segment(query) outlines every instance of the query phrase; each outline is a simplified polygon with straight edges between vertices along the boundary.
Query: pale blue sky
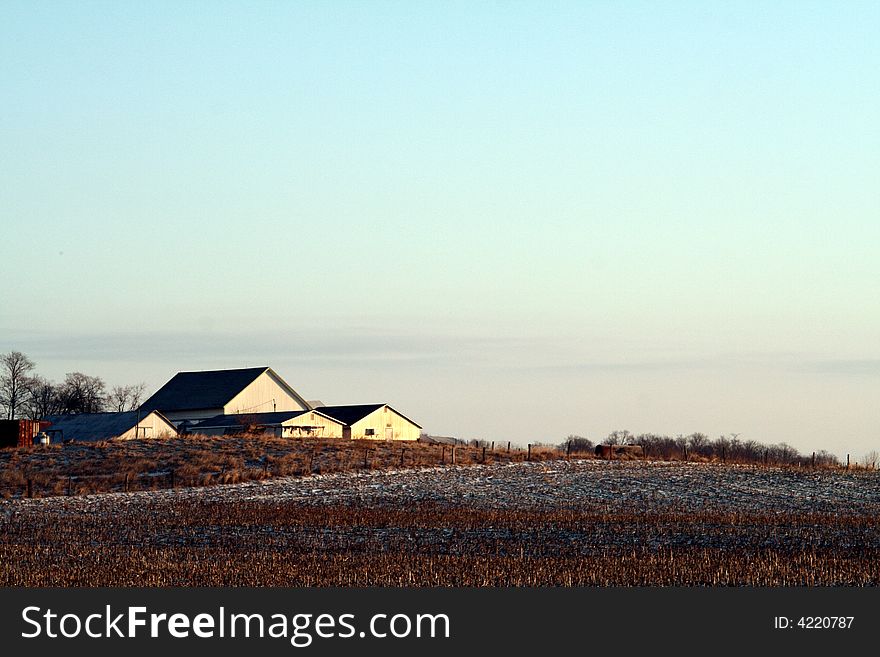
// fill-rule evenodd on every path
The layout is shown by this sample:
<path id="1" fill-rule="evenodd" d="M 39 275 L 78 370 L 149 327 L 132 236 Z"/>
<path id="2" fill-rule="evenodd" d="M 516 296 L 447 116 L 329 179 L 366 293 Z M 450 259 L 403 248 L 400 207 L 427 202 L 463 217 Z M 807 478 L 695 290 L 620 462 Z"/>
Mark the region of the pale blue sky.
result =
<path id="1" fill-rule="evenodd" d="M 154 390 L 177 370 L 269 364 L 305 396 L 338 403 L 388 401 L 436 432 L 499 440 L 559 440 L 573 432 L 599 439 L 613 429 L 678 433 L 743 433 L 741 437 L 845 453 L 880 449 L 880 94 L 880 3 L 645 3 L 111 2 L 45 3 L 0 1 L 0 207 L 3 229 L 0 245 L 0 351 L 24 349 L 50 378 L 78 368 L 117 384 L 143 380 Z"/>

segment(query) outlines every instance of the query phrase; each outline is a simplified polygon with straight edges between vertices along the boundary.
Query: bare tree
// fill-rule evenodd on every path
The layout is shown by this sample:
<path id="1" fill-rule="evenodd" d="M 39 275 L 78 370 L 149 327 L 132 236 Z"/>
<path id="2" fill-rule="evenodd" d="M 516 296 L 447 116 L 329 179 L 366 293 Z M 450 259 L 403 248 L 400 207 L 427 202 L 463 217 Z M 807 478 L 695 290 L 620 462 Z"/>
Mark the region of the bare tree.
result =
<path id="1" fill-rule="evenodd" d="M 60 412 L 60 402 L 58 385 L 36 374 L 28 380 L 26 398 L 24 404 L 26 412 L 31 419 L 39 420 L 47 416 Z"/>
<path id="2" fill-rule="evenodd" d="M 141 383 L 136 385 L 120 386 L 114 386 L 111 390 L 108 397 L 108 402 L 111 408 L 118 412 L 130 411 L 135 409 L 140 406 L 142 400 L 146 389 L 146 383 Z"/>
<path id="3" fill-rule="evenodd" d="M 0 355 L 0 405 L 5 411 L 7 419 L 15 419 L 19 409 L 24 400 L 28 378 L 35 365 L 25 354 L 17 351 L 13 351 Z"/>
<path id="4" fill-rule="evenodd" d="M 141 382 L 135 385 L 129 386 L 131 388 L 130 409 L 131 411 L 139 407 L 144 400 L 146 389 L 146 382 Z"/>
<path id="5" fill-rule="evenodd" d="M 840 464 L 839 460 L 837 456 L 825 450 L 820 450 L 815 453 L 815 464 L 822 466 L 835 466 Z"/>
<path id="6" fill-rule="evenodd" d="M 616 430 L 611 432 L 603 442 L 606 445 L 624 445 L 632 443 L 633 437 L 631 433 L 627 430 Z"/>
<path id="7" fill-rule="evenodd" d="M 86 375 L 80 372 L 73 372 L 66 375 L 64 383 L 60 387 L 59 394 L 60 404 L 62 412 L 74 414 L 81 413 L 91 413 L 102 412 L 106 407 L 107 400 L 104 381 L 99 377 Z"/>
<path id="8" fill-rule="evenodd" d="M 592 441 L 582 436 L 573 434 L 568 436 L 566 440 L 558 446 L 559 449 L 563 450 L 570 449 L 573 453 L 586 452 L 593 452 L 594 445 Z"/>
<path id="9" fill-rule="evenodd" d="M 795 462 L 800 455 L 797 449 L 783 442 L 770 447 L 771 454 L 773 455 L 775 461 L 779 463 L 788 464 Z"/>
<path id="10" fill-rule="evenodd" d="M 676 437 L 674 442 L 682 458 L 687 458 L 688 439 L 680 434 Z"/>
<path id="11" fill-rule="evenodd" d="M 697 432 L 692 434 L 687 437 L 687 448 L 694 454 L 698 454 L 702 456 L 709 455 L 707 454 L 711 451 L 709 438 L 705 434 Z"/>

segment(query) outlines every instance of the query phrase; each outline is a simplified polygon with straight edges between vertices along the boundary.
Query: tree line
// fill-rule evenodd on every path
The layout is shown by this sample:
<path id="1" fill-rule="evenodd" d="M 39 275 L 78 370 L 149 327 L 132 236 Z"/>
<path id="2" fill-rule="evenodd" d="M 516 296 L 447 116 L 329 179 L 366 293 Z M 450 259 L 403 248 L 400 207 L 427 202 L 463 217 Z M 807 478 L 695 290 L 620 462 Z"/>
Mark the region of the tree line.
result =
<path id="1" fill-rule="evenodd" d="M 100 377 L 77 372 L 66 373 L 64 380 L 58 384 L 35 373 L 36 365 L 29 357 L 17 351 L 0 354 L 0 415 L 6 419 L 31 419 L 38 420 L 50 415 L 88 413 L 112 411 L 122 412 L 136 409 L 142 403 L 146 387 L 145 383 L 108 388 L 104 380 Z"/>
<path id="2" fill-rule="evenodd" d="M 839 465 L 838 457 L 824 450 L 808 455 L 803 455 L 795 448 L 783 442 L 769 445 L 752 440 L 740 440 L 737 434 L 723 435 L 714 440 L 699 432 L 688 435 L 669 436 L 650 433 L 635 435 L 626 430 L 611 431 L 600 443 L 607 445 L 641 445 L 646 457 L 668 460 L 690 458 L 742 463 L 769 463 L 779 465 L 798 465 L 834 466 Z M 570 435 L 559 447 L 574 452 L 592 452 L 595 448 L 595 443 L 589 439 L 578 435 Z M 875 453 L 872 461 L 878 460 Z"/>

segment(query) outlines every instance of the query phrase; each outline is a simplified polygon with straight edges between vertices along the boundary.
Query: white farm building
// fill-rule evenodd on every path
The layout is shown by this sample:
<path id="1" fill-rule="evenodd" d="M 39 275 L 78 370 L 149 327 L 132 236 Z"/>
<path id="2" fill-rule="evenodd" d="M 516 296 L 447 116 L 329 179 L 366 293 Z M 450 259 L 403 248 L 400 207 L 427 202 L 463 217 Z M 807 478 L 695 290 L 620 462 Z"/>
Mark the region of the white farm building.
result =
<path id="1" fill-rule="evenodd" d="M 44 421 L 49 424 L 44 430 L 49 436 L 52 443 L 71 441 L 93 442 L 116 439 L 151 438 L 166 438 L 176 436 L 177 431 L 173 423 L 157 411 L 143 412 L 129 411 L 127 412 L 90 413 L 45 416 Z"/>
<path id="2" fill-rule="evenodd" d="M 342 438 L 351 439 L 392 440 L 414 441 L 419 439 L 422 427 L 386 404 L 369 404 L 365 405 L 327 406 L 314 409 L 345 424 Z"/>
<path id="3" fill-rule="evenodd" d="M 269 413 L 249 414 L 219 415 L 201 422 L 191 428 L 190 433 L 200 435 L 223 435 L 247 433 L 269 434 L 278 437 L 308 437 L 341 438 L 345 427 L 341 422 L 315 410 L 301 410 Z"/>
<path id="4" fill-rule="evenodd" d="M 189 425 L 218 415 L 251 414 L 271 412 L 311 410 L 309 403 L 269 367 L 189 372 L 179 372 L 140 407 L 142 411 L 158 410 L 175 423 L 185 422 Z"/>
<path id="5" fill-rule="evenodd" d="M 422 427 L 385 403 L 357 405 L 329 406 L 316 402 L 309 403 L 269 367 L 189 372 L 179 372 L 140 407 L 142 415 L 156 411 L 176 425 L 180 432 L 207 435 L 223 435 L 239 433 L 261 433 L 284 437 L 323 437 L 330 438 L 407 441 L 418 440 Z"/>

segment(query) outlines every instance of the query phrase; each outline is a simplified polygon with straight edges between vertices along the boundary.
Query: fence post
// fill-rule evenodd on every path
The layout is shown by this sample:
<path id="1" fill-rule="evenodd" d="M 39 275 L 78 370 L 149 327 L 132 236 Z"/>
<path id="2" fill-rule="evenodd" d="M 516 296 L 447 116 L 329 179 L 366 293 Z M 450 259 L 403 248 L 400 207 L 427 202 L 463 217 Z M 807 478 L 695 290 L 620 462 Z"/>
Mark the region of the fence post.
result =
<path id="1" fill-rule="evenodd" d="M 129 489 L 129 473 L 125 473 L 124 486 L 124 492 L 128 493 Z"/>
<path id="2" fill-rule="evenodd" d="M 363 463 L 364 470 L 369 468 L 368 459 L 368 450 L 366 447 L 364 450 Z"/>
<path id="3" fill-rule="evenodd" d="M 400 467 L 403 467 L 404 463 L 404 460 L 405 448 L 403 448 L 401 449 L 400 460 Z"/>
<path id="4" fill-rule="evenodd" d="M 850 468 L 850 454 L 847 454 L 847 461 L 846 470 L 849 470 Z"/>
<path id="5" fill-rule="evenodd" d="M 33 483 L 31 478 L 28 478 L 26 484 L 27 491 L 26 492 L 27 498 L 32 498 L 33 490 Z"/>
<path id="6" fill-rule="evenodd" d="M 68 476 L 67 495 L 67 496 L 71 496 L 72 494 L 72 476 Z"/>
<path id="7" fill-rule="evenodd" d="M 813 469 L 814 468 L 816 467 L 816 455 L 815 450 L 812 454 L 812 461 L 811 465 Z"/>
<path id="8" fill-rule="evenodd" d="M 572 440 L 569 440 L 567 444 L 566 451 L 566 456 L 567 460 L 570 460 L 572 444 Z"/>
<path id="9" fill-rule="evenodd" d="M 486 464 L 486 448 L 485 445 L 482 449 L 482 463 Z"/>
<path id="10" fill-rule="evenodd" d="M 445 445 L 441 445 L 441 465 L 445 465 Z"/>
<path id="11" fill-rule="evenodd" d="M 508 441 L 507 446 L 507 452 L 509 455 L 511 447 L 511 443 L 512 442 Z"/>
<path id="12" fill-rule="evenodd" d="M 531 453 L 532 445 L 530 444 L 528 444 L 528 450 L 527 457 L 527 461 L 530 461 L 531 459 Z"/>
<path id="13" fill-rule="evenodd" d="M 454 465 L 456 462 L 456 446 L 454 445 L 452 446 L 451 459 L 451 463 Z"/>
<path id="14" fill-rule="evenodd" d="M 172 468 L 170 471 L 170 486 L 172 489 L 175 488 L 175 470 Z"/>
<path id="15" fill-rule="evenodd" d="M 494 452 L 495 441 L 492 441 L 491 446 L 491 450 L 493 454 Z"/>

